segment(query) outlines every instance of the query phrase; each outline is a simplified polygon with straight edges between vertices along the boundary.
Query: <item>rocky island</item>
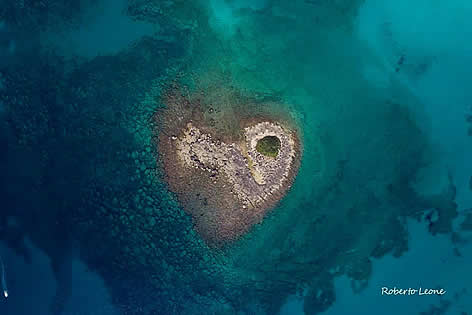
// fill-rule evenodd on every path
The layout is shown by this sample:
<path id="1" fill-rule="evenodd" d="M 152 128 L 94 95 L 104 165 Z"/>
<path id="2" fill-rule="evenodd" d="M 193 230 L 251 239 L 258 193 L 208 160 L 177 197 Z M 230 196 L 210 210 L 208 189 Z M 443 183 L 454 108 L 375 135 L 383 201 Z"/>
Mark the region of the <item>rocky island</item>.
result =
<path id="1" fill-rule="evenodd" d="M 194 100 L 190 97 L 182 97 L 187 93 L 172 93 L 166 97 L 168 108 L 159 114 L 159 119 L 165 119 L 164 129 L 159 132 L 159 152 L 169 187 L 177 196 L 184 209 L 192 215 L 196 229 L 209 244 L 218 246 L 236 239 L 249 230 L 251 226 L 261 221 L 266 213 L 276 205 L 289 189 L 297 172 L 301 154 L 299 139 L 296 130 L 286 121 L 262 115 L 249 116 L 247 111 L 231 111 L 229 122 L 224 120 L 225 113 L 206 106 L 202 99 Z M 218 125 L 208 113 L 219 113 Z"/>

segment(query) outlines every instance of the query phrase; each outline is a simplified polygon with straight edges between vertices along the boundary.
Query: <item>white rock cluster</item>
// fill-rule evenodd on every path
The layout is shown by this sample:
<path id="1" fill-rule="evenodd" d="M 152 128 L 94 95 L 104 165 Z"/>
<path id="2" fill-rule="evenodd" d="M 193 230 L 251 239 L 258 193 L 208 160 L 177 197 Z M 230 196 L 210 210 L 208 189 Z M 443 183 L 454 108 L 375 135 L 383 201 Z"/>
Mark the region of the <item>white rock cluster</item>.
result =
<path id="1" fill-rule="evenodd" d="M 245 142 L 229 144 L 213 140 L 211 135 L 203 133 L 189 122 L 182 136 L 175 139 L 178 156 L 185 166 L 201 169 L 208 172 L 210 177 L 216 179 L 219 174 L 223 174 L 232 185 L 232 190 L 235 196 L 242 201 L 245 207 L 257 207 L 287 185 L 290 171 L 296 156 L 295 141 L 292 132 L 275 123 L 269 122 L 261 122 L 244 129 Z M 264 156 L 256 150 L 257 141 L 267 136 L 276 136 L 280 141 L 281 146 L 278 154 L 275 158 Z"/>

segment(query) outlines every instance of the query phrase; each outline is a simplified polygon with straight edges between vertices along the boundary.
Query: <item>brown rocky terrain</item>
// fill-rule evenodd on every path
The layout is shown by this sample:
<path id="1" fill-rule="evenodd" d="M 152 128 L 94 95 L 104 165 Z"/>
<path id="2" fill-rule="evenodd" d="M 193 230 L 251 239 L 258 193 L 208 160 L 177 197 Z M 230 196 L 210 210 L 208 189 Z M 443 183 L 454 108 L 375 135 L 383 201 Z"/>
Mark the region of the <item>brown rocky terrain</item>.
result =
<path id="1" fill-rule="evenodd" d="M 169 187 L 177 196 L 182 206 L 193 218 L 196 229 L 209 244 L 218 246 L 236 239 L 248 231 L 255 224 L 261 221 L 266 213 L 276 205 L 289 189 L 297 172 L 301 155 L 299 140 L 296 131 L 285 122 L 267 117 L 250 117 L 238 118 L 238 131 L 227 132 L 224 128 L 215 128 L 205 119 L 201 104 L 184 93 L 185 97 L 180 97 L 181 93 L 172 93 L 167 100 L 174 106 L 160 113 L 159 119 L 163 119 L 168 123 L 160 124 L 166 127 L 159 133 L 159 152 Z M 257 142 L 267 136 L 277 137 L 280 141 L 280 148 L 276 157 L 266 156 L 256 150 Z M 225 122 L 219 121 L 220 126 Z"/>

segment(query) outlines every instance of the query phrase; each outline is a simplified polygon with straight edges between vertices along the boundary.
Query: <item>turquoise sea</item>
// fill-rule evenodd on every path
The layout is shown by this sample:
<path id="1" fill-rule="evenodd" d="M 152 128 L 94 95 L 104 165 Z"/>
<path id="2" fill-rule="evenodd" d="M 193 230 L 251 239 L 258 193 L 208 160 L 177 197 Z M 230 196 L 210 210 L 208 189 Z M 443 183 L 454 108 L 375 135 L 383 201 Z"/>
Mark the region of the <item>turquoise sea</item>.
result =
<path id="1" fill-rule="evenodd" d="M 0 315 L 66 315 L 255 314 L 268 315 L 421 314 L 472 315 L 472 124 L 472 91 L 469 85 L 472 67 L 472 3 L 464 0 L 437 1 L 313 0 L 91 0 L 3 1 L 0 6 L 0 273 L 3 297 L 0 301 Z M 300 168 L 291 189 L 263 221 L 238 240 L 218 249 L 208 245 L 193 228 L 192 220 L 167 185 L 164 172 L 158 162 L 162 154 L 156 144 L 160 128 L 159 112 L 172 105 L 163 103 L 163 95 L 174 85 L 185 86 L 190 92 L 211 95 L 214 109 L 232 117 L 240 109 L 290 117 L 299 133 L 303 153 Z M 236 94 L 252 100 L 250 109 L 229 98 Z M 411 294 L 386 294 L 396 290 L 419 290 Z"/>

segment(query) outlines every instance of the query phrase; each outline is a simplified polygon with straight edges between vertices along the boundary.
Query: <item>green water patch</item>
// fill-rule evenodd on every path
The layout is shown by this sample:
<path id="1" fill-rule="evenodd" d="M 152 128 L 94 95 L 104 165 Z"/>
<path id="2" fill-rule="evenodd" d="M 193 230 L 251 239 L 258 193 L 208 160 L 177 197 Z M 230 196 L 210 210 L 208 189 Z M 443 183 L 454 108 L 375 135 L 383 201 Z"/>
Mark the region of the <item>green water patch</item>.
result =
<path id="1" fill-rule="evenodd" d="M 274 136 L 266 136 L 258 141 L 256 146 L 256 150 L 260 153 L 266 156 L 274 158 L 278 155 L 281 145 L 280 140 L 278 137 Z"/>

